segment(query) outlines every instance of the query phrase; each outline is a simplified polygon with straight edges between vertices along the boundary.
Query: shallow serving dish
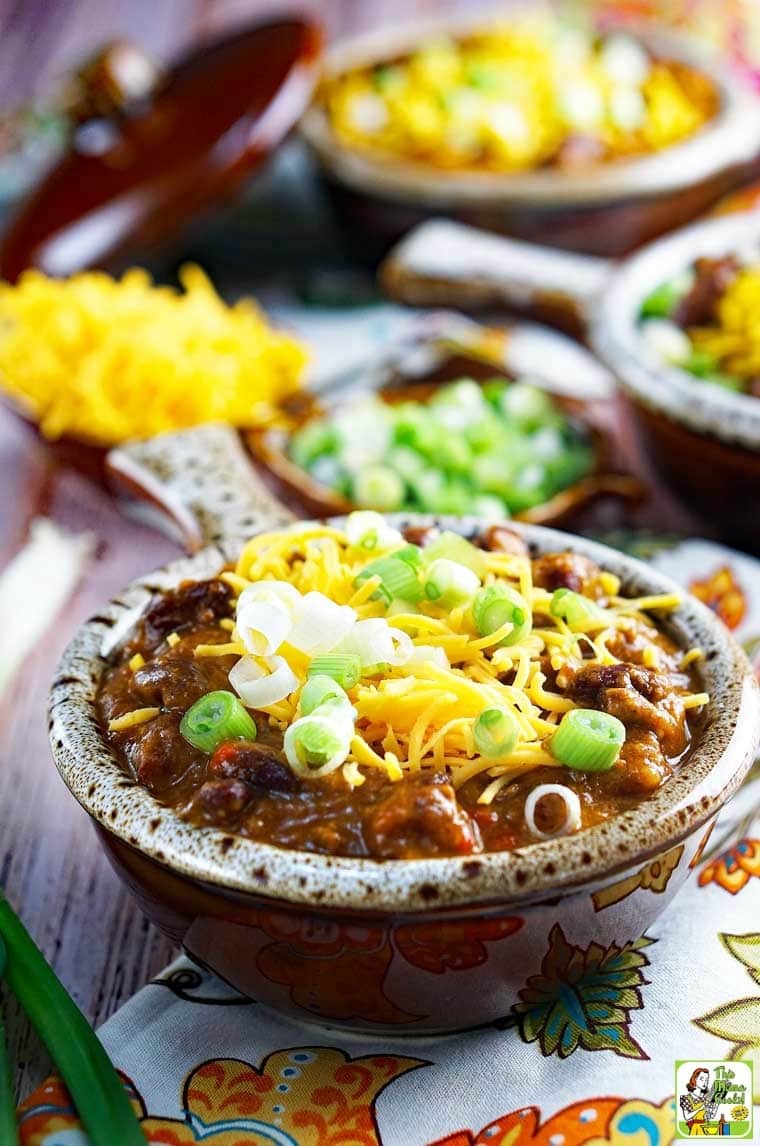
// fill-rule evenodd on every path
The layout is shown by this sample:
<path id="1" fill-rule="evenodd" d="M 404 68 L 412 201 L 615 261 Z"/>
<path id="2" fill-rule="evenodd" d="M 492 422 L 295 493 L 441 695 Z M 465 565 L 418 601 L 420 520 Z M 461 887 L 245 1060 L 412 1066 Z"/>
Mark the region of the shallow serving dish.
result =
<path id="1" fill-rule="evenodd" d="M 760 240 L 760 211 L 709 218 L 656 241 L 619 263 L 520 243 L 441 220 L 418 227 L 389 256 L 381 271 L 385 285 L 393 296 L 415 304 L 481 305 L 486 302 L 539 308 L 548 297 L 585 330 L 591 345 L 619 382 L 645 450 L 660 473 L 688 506 L 714 531 L 744 549 L 760 551 L 760 399 L 700 380 L 665 362 L 648 346 L 639 329 L 640 305 L 655 287 L 691 265 L 700 256 L 714 257 L 755 248 Z"/>
<path id="2" fill-rule="evenodd" d="M 252 477 L 249 467 L 230 470 L 230 458 L 245 463 L 237 437 L 226 427 L 210 426 L 123 448 L 111 462 L 168 513 L 200 522 L 209 544 L 199 552 L 134 582 L 79 629 L 64 655 L 52 687 L 50 706 L 51 746 L 63 780 L 93 819 L 111 862 L 153 920 L 196 958 L 248 995 L 297 1017 L 368 1030 L 440 1031 L 493 1022 L 509 1014 L 527 977 L 538 972 L 551 930 L 558 927 L 570 943 L 623 944 L 640 936 L 685 881 L 721 807 L 739 786 L 754 757 L 760 730 L 759 691 L 744 656 L 712 613 L 691 597 L 672 615 L 673 635 L 705 650 L 704 685 L 712 696 L 701 739 L 683 769 L 637 808 L 573 836 L 508 852 L 458 858 L 379 862 L 288 851 L 183 821 L 124 773 L 99 732 L 93 700 L 110 651 L 134 624 L 152 593 L 187 578 L 211 577 L 235 554 L 244 538 L 286 520 L 288 515 Z M 673 583 L 635 560 L 585 540 L 535 526 L 516 526 L 536 553 L 568 548 L 588 555 L 621 577 L 625 593 L 673 592 Z M 451 518 L 445 524 L 467 536 L 483 523 Z M 394 515 L 395 525 L 429 523 L 422 515 Z"/>
<path id="3" fill-rule="evenodd" d="M 464 377 L 484 382 L 496 377 L 509 379 L 527 377 L 546 387 L 561 412 L 586 430 L 594 458 L 590 471 L 543 502 L 515 515 L 515 519 L 551 526 L 573 520 L 600 498 L 616 498 L 628 506 L 642 499 L 645 491 L 639 480 L 620 470 L 611 424 L 612 381 L 588 353 L 545 325 L 518 322 L 499 328 L 484 327 L 461 316 L 441 312 L 424 317 L 409 327 L 408 333 L 368 367 L 358 369 L 318 393 L 304 392 L 283 404 L 283 415 L 287 424 L 243 432 L 244 441 L 279 496 L 295 511 L 319 516 L 345 514 L 356 508 L 345 496 L 318 481 L 288 455 L 289 435 L 314 418 L 341 411 L 346 400 L 372 391 L 391 404 L 406 400 L 427 401 L 441 385 Z"/>
<path id="4" fill-rule="evenodd" d="M 760 148 L 760 123 L 755 96 L 724 65 L 706 57 L 695 44 L 660 28 L 652 27 L 638 29 L 637 36 L 656 55 L 681 60 L 711 78 L 720 96 L 719 113 L 694 135 L 657 153 L 594 165 L 574 172 L 543 169 L 517 174 L 447 170 L 350 148 L 339 141 L 318 98 L 301 121 L 301 132 L 316 160 L 341 216 L 380 252 L 409 228 L 432 214 L 445 214 L 471 224 L 560 247 L 607 255 L 620 254 L 697 216 L 736 182 L 742 168 L 754 161 Z M 472 28 L 474 21 L 448 20 L 414 22 L 394 28 L 384 28 L 337 44 L 325 57 L 327 78 L 356 67 L 388 61 L 436 37 L 461 34 Z"/>

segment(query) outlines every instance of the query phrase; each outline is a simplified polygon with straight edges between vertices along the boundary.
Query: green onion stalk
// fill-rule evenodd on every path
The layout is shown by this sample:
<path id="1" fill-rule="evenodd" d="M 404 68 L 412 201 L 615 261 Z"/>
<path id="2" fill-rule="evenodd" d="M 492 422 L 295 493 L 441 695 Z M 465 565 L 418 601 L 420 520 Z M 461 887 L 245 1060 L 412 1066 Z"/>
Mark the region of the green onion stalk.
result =
<path id="1" fill-rule="evenodd" d="M 39 951 L 21 921 L 0 893 L 0 931 L 6 952 L 5 981 L 18 1000 L 46 1047 L 70 1094 L 92 1146 L 146 1146 L 146 1142 L 121 1080 L 92 1029 Z M 14 1138 L 6 1135 L 1 1141 L 13 1143 Z"/>

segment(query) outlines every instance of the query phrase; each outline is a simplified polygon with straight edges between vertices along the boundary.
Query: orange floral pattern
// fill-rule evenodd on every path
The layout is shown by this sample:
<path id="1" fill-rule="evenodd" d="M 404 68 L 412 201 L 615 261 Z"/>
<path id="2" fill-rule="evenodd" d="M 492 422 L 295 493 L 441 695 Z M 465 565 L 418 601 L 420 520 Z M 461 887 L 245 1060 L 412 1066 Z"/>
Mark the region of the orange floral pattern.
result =
<path id="1" fill-rule="evenodd" d="M 490 1123 L 477 1133 L 465 1129 L 437 1140 L 428 1146 L 554 1146 L 560 1142 L 564 1146 L 602 1146 L 609 1143 L 615 1146 L 624 1146 L 634 1141 L 645 1141 L 651 1146 L 666 1146 L 674 1139 L 674 1106 L 672 1098 L 658 1106 L 644 1100 L 603 1097 L 583 1100 L 563 1108 L 542 1124 L 537 1107 L 528 1107 L 514 1111 Z"/>
<path id="2" fill-rule="evenodd" d="M 722 852 L 705 865 L 699 876 L 698 882 L 701 887 L 715 882 L 725 890 L 734 895 L 743 889 L 752 877 L 760 877 L 760 840 L 744 837 L 733 846 Z"/>
<path id="3" fill-rule="evenodd" d="M 264 1059 L 260 1068 L 236 1059 L 218 1059 L 199 1064 L 188 1076 L 182 1089 L 182 1118 L 151 1116 L 129 1081 L 125 1081 L 147 1143 L 163 1146 L 189 1146 L 201 1142 L 214 1146 L 262 1146 L 276 1142 L 282 1146 L 381 1146 L 375 1115 L 375 1100 L 386 1086 L 401 1075 L 426 1064 L 423 1060 L 393 1055 L 370 1055 L 352 1058 L 338 1048 L 298 1047 L 274 1052 Z M 52 1078 L 18 1110 L 22 1146 L 56 1146 L 63 1141 L 74 1142 L 73 1131 L 82 1130 L 64 1086 Z"/>
<path id="4" fill-rule="evenodd" d="M 399 952 L 408 963 L 435 974 L 442 974 L 447 971 L 471 969 L 484 963 L 489 958 L 485 942 L 502 939 L 512 935 L 522 927 L 524 921 L 518 917 L 510 916 L 498 919 L 444 924 L 438 922 L 431 924 L 418 923 L 399 926 L 395 932 L 395 939 Z"/>
<path id="5" fill-rule="evenodd" d="M 517 916 L 446 923 L 400 925 L 391 932 L 382 927 L 361 927 L 351 924 L 318 924 L 280 912 L 262 912 L 258 922 L 272 942 L 258 951 L 257 968 L 271 982 L 288 987 L 291 1001 L 308 1013 L 346 1022 L 358 1019 L 390 1025 L 415 1023 L 427 1016 L 404 1010 L 387 995 L 385 982 L 395 954 L 413 966 L 435 975 L 477 967 L 488 959 L 486 943 L 505 939 L 521 929 L 524 920 Z"/>

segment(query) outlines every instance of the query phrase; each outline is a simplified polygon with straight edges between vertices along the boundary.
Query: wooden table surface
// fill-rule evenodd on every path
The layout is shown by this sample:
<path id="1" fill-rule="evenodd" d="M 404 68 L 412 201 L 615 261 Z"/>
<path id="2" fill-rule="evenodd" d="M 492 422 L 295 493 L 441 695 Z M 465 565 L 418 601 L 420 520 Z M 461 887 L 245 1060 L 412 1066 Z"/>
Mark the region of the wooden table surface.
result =
<path id="1" fill-rule="evenodd" d="M 173 947 L 140 915 L 107 863 L 87 817 L 66 791 L 53 765 L 47 741 L 46 694 L 55 663 L 76 625 L 133 577 L 175 557 L 177 548 L 158 534 L 125 519 L 103 490 L 68 468 L 57 466 L 44 445 L 9 413 L 0 410 L 0 533 L 3 563 L 23 543 L 31 519 L 42 513 L 75 532 L 91 530 L 98 539 L 97 558 L 76 595 L 70 600 L 41 645 L 23 667 L 0 702 L 0 721 L 4 730 L 0 769 L 0 883 L 55 969 L 86 1015 L 97 1024 L 106 1018 L 170 959 Z M 46 1075 L 48 1063 L 32 1032 L 11 1003 L 8 1009 L 11 1055 L 18 1068 L 18 1093 L 25 1094 Z"/>

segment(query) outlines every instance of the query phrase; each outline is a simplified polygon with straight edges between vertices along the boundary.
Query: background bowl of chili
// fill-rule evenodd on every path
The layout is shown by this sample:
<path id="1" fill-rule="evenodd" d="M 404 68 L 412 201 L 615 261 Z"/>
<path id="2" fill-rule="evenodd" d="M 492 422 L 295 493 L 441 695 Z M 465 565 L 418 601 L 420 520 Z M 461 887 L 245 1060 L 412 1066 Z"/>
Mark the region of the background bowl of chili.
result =
<path id="1" fill-rule="evenodd" d="M 104 740 L 96 710 L 96 695 L 112 651 L 133 627 L 150 598 L 185 581 L 207 579 L 236 558 L 244 538 L 281 524 L 290 517 L 260 484 L 243 483 L 230 458 L 244 459 L 231 430 L 214 425 L 127 447 L 133 482 L 174 513 L 201 520 L 209 544 L 198 552 L 135 581 L 79 629 L 65 653 L 51 689 L 50 736 L 54 758 L 66 785 L 92 818 L 111 862 L 152 919 L 196 958 L 250 996 L 296 1016 L 365 1030 L 440 1031 L 493 1022 L 510 1013 L 528 976 L 538 972 L 552 935 L 583 944 L 620 945 L 638 938 L 684 882 L 722 805 L 735 792 L 754 759 L 760 730 L 759 690 L 743 654 L 711 612 L 687 596 L 667 627 L 679 643 L 704 649 L 703 684 L 711 699 L 698 740 L 684 768 L 637 807 L 576 834 L 512 851 L 437 859 L 377 861 L 288 850 L 186 822 L 127 775 Z M 564 549 L 585 555 L 620 577 L 624 594 L 674 592 L 674 583 L 639 562 L 590 541 L 537 526 L 516 525 L 534 555 Z M 483 527 L 481 520 L 448 518 L 444 524 L 468 537 Z M 434 524 L 430 515 L 394 515 L 389 520 L 399 528 Z"/>
<path id="2" fill-rule="evenodd" d="M 338 137 L 319 93 L 302 120 L 300 130 L 315 157 L 342 219 L 372 237 L 376 255 L 425 217 L 442 214 L 517 237 L 597 254 L 618 255 L 697 216 L 737 182 L 741 169 L 755 160 L 760 144 L 760 127 L 752 94 L 720 61 L 708 60 L 695 44 L 666 30 L 652 26 L 631 32 L 655 58 L 678 60 L 714 84 L 718 112 L 692 135 L 657 152 L 592 164 L 569 170 L 550 165 L 521 172 L 447 169 L 349 145 Z M 389 63 L 429 42 L 464 35 L 484 20 L 419 21 L 384 29 L 337 43 L 325 56 L 326 82 L 353 69 Z"/>
<path id="3" fill-rule="evenodd" d="M 526 244 L 444 220 L 430 221 L 417 228 L 390 253 L 380 271 L 385 287 L 393 297 L 420 305 L 515 304 L 522 309 L 541 311 L 547 298 L 552 300 L 562 325 L 574 324 L 617 380 L 646 454 L 664 479 L 711 532 L 749 551 L 759 551 L 760 541 L 760 399 L 711 383 L 668 363 L 645 338 L 641 319 L 643 304 L 655 290 L 690 269 L 697 259 L 753 254 L 760 243 L 760 211 L 710 217 L 653 242 L 620 262 Z"/>

